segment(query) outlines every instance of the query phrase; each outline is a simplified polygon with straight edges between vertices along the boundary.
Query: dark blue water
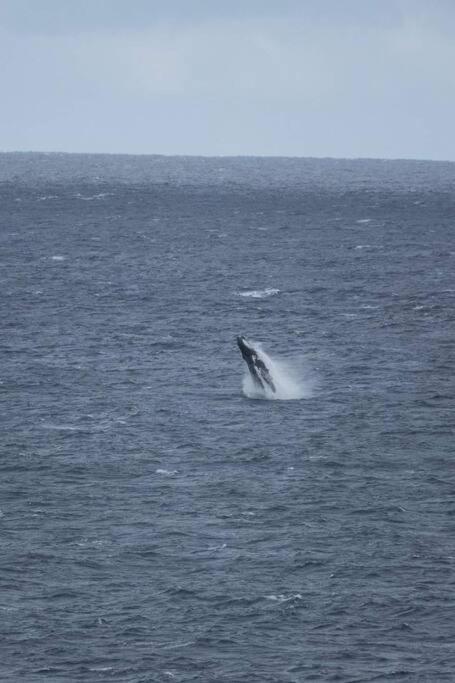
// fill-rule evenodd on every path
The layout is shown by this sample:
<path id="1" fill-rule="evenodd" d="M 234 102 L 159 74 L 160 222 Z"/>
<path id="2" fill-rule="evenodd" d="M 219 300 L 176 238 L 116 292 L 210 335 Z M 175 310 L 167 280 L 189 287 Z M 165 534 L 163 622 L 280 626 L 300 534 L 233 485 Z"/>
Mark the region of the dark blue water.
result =
<path id="1" fill-rule="evenodd" d="M 68 681 L 283 683 L 306 681 L 453 681 L 455 677 L 455 493 L 454 444 L 455 163 L 271 159 L 212 159 L 2 154 L 0 158 L 1 341 L 0 432 L 0 680 L 21 682 Z M 250 400 L 242 394 L 243 363 L 235 343 L 237 333 L 259 340 L 274 358 L 284 359 L 309 390 L 302 400 Z"/>

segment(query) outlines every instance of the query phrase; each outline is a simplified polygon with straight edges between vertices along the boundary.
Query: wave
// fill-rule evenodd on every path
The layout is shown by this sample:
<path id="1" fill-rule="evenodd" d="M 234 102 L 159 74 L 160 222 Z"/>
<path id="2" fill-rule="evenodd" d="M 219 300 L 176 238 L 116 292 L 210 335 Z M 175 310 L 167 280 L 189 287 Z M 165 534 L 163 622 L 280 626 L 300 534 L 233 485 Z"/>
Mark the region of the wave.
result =
<path id="1" fill-rule="evenodd" d="M 264 298 L 278 294 L 281 290 L 274 288 L 267 288 L 262 290 L 247 290 L 249 291 L 238 292 L 238 295 L 243 297 L 258 298 Z"/>
<path id="2" fill-rule="evenodd" d="M 298 601 L 303 599 L 301 593 L 296 593 L 288 595 L 282 594 L 275 594 L 267 595 L 264 597 L 268 600 L 275 601 L 281 603 Z"/>
<path id="3" fill-rule="evenodd" d="M 81 200 L 86 201 L 90 201 L 103 199 L 106 197 L 113 195 L 113 193 L 111 192 L 103 192 L 101 193 L 100 193 L 88 196 L 85 196 L 79 193 L 77 193 L 74 197 Z"/>

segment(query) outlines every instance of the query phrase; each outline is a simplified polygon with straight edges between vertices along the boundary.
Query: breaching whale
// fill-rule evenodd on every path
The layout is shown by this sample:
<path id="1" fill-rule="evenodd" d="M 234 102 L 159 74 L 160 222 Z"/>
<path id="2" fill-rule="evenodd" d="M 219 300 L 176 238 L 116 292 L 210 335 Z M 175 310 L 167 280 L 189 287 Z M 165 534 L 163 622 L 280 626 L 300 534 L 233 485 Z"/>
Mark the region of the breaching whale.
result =
<path id="1" fill-rule="evenodd" d="M 259 357 L 258 353 L 251 344 L 246 341 L 245 337 L 241 336 L 237 336 L 237 343 L 241 352 L 242 356 L 246 363 L 249 371 L 255 383 L 263 389 L 265 389 L 265 384 L 275 393 L 276 389 L 269 370 L 263 360 Z"/>

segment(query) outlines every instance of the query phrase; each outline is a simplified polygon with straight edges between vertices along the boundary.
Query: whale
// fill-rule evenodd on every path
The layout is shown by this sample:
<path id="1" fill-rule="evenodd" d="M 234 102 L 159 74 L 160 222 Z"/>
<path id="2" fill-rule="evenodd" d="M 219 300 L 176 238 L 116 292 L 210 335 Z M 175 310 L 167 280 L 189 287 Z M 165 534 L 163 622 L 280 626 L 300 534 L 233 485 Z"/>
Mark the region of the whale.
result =
<path id="1" fill-rule="evenodd" d="M 250 342 L 243 336 L 237 336 L 237 344 L 244 360 L 246 363 L 251 376 L 256 385 L 264 390 L 268 386 L 274 394 L 277 391 L 269 370 L 263 359 L 259 356 L 258 352 Z"/>

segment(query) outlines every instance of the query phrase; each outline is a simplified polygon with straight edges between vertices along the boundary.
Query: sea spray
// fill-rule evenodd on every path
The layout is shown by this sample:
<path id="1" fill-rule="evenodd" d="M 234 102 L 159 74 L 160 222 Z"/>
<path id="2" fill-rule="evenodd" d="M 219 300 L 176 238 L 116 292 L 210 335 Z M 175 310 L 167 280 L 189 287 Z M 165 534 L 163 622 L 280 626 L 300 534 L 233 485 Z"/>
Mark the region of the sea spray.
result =
<path id="1" fill-rule="evenodd" d="M 273 358 L 265 352 L 257 342 L 254 342 L 254 347 L 258 355 L 268 368 L 276 390 L 274 393 L 271 388 L 265 385 L 262 389 L 254 380 L 249 372 L 246 372 L 242 381 L 242 387 L 244 395 L 248 398 L 255 399 L 278 400 L 296 400 L 304 398 L 309 398 L 313 393 L 314 383 L 297 359 L 291 360 L 286 360 Z"/>

